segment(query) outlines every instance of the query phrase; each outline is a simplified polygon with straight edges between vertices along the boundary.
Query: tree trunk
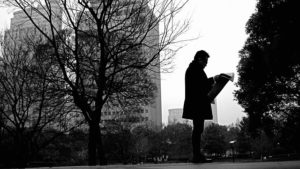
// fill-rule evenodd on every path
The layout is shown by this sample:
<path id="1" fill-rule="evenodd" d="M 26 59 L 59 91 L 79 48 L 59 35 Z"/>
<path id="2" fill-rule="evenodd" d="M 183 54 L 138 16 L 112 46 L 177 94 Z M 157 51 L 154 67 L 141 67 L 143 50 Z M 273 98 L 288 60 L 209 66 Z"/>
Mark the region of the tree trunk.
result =
<path id="1" fill-rule="evenodd" d="M 102 143 L 102 139 L 99 124 L 99 122 L 91 122 L 89 128 L 89 135 L 88 154 L 88 164 L 91 166 L 97 165 L 97 154 L 98 152 L 98 156 L 100 164 L 101 165 L 106 165 L 107 163 L 105 156 L 105 152 Z"/>
<path id="2" fill-rule="evenodd" d="M 25 139 L 23 135 L 18 135 L 16 139 L 15 137 L 15 146 L 16 150 L 15 151 L 16 155 L 15 157 L 16 165 L 15 163 L 14 167 L 22 168 L 25 168 L 27 166 L 28 160 L 28 149 L 26 148 L 28 148 L 26 137 Z"/>
<path id="3" fill-rule="evenodd" d="M 97 135 L 97 146 L 98 156 L 100 164 L 101 165 L 107 165 L 106 157 L 105 156 L 105 152 L 102 141 L 101 130 L 99 126 L 100 125 L 96 125 L 98 126 Z"/>
<path id="4" fill-rule="evenodd" d="M 88 152 L 88 165 L 93 166 L 97 165 L 96 154 L 96 147 L 97 139 L 96 135 L 97 136 L 96 132 L 97 124 L 96 124 L 92 122 L 90 123 L 89 124 L 89 135 Z M 99 128 L 99 125 L 98 126 Z"/>

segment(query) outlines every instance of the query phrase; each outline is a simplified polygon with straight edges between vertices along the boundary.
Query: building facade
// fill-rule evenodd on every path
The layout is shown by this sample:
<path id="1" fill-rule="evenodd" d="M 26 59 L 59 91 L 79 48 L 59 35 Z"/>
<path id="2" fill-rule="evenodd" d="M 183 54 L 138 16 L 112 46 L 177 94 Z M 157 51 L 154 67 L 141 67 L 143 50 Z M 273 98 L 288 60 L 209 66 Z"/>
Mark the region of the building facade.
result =
<path id="1" fill-rule="evenodd" d="M 51 13 L 52 25 L 50 25 L 48 21 L 44 18 L 49 16 L 50 12 L 44 7 L 40 5 L 37 6 L 36 9 L 28 8 L 25 12 L 21 10 L 14 12 L 10 22 L 10 28 L 5 34 L 5 39 L 9 40 L 12 39 L 21 43 L 25 40 L 29 39 L 32 40 L 38 40 L 40 43 L 46 40 L 45 36 L 41 34 L 37 27 L 45 32 L 48 36 L 52 36 L 51 26 L 53 26 L 56 31 L 53 33 L 55 34 L 61 30 L 62 30 L 62 17 L 63 13 L 61 8 L 59 4 L 60 3 L 55 0 L 51 0 L 53 1 L 50 1 L 51 7 Z M 28 16 L 33 19 L 34 25 L 32 22 L 29 18 Z"/>
<path id="2" fill-rule="evenodd" d="M 148 73 L 150 76 L 157 89 L 152 103 L 148 105 L 141 106 L 140 109 L 134 110 L 128 114 L 123 111 L 116 108 L 109 108 L 102 112 L 102 120 L 105 121 L 115 120 L 119 120 L 126 119 L 122 121 L 134 119 L 138 124 L 149 124 L 158 128 L 161 128 L 162 124 L 162 117 L 161 94 L 161 88 L 160 65 L 160 61 L 158 56 L 149 67 Z M 133 11 L 139 12 L 137 16 L 141 18 L 146 23 L 149 16 L 149 9 L 148 4 L 140 4 L 147 1 L 125 0 L 123 1 L 118 1 L 112 5 L 112 13 L 110 17 L 114 18 L 115 22 L 111 22 L 108 27 L 115 27 L 111 30 L 118 30 L 122 26 L 127 29 L 130 29 L 131 19 L 126 17 L 126 13 Z M 143 46 L 153 46 L 150 48 L 142 47 L 140 52 L 144 55 L 143 57 L 147 58 L 147 54 L 150 57 L 158 53 L 159 37 L 159 25 L 157 25 L 152 29 L 147 31 L 148 34 L 143 41 L 146 45 Z M 86 24 L 82 24 L 81 29 L 85 30 L 88 29 L 96 29 L 95 22 L 87 13 L 84 20 L 86 20 Z M 95 0 L 90 0 L 90 4 L 94 9 L 94 11 L 101 10 L 104 4 L 99 1 Z M 130 33 L 134 33 L 124 29 L 123 33 L 126 34 Z M 146 7 L 141 10 L 141 6 Z M 134 11 L 133 9 L 135 8 L 140 8 Z M 102 12 L 97 12 L 99 16 Z M 121 24 L 117 21 L 121 20 Z M 137 38 L 140 38 L 139 35 L 138 33 Z"/>

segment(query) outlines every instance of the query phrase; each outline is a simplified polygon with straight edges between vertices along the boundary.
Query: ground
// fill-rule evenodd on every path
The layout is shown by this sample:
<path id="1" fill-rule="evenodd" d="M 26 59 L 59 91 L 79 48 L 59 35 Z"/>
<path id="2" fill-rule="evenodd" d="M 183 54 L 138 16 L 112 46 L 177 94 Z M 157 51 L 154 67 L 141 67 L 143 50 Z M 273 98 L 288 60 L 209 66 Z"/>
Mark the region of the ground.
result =
<path id="1" fill-rule="evenodd" d="M 78 166 L 56 167 L 51 167 L 51 169 L 300 169 L 300 161 L 273 161 L 271 162 L 220 162 L 204 163 L 200 164 L 184 163 L 173 163 L 153 164 L 149 164 L 129 165 L 119 165 L 97 166 Z M 40 169 L 45 169 L 49 168 L 50 169 L 50 167 L 44 167 L 42 168 L 37 168 Z M 31 168 L 34 169 L 38 169 L 36 168 Z"/>

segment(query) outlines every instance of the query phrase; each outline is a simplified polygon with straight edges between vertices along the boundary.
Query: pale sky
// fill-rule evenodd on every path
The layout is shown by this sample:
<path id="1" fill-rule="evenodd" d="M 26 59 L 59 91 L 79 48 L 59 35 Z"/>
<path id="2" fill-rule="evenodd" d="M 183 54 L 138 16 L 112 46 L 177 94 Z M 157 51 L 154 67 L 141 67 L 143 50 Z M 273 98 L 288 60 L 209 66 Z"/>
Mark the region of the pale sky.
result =
<path id="1" fill-rule="evenodd" d="M 190 0 L 190 1 L 181 13 L 180 18 L 191 18 L 190 29 L 180 38 L 194 38 L 199 37 L 195 40 L 189 42 L 176 54 L 174 62 L 175 68 L 172 73 L 162 74 L 162 101 L 163 123 L 167 123 L 168 115 L 168 109 L 178 108 L 182 108 L 184 100 L 184 77 L 185 71 L 189 64 L 193 59 L 195 53 L 199 50 L 206 50 L 210 55 L 205 71 L 208 77 L 221 73 L 235 72 L 235 77 L 234 82 L 228 82 L 227 84 L 217 97 L 217 104 L 218 122 L 222 125 L 230 125 L 245 115 L 241 107 L 234 99 L 233 92 L 238 88 L 234 85 L 237 81 L 237 67 L 239 59 L 238 53 L 242 48 L 247 37 L 245 30 L 246 23 L 250 17 L 255 11 L 256 0 Z"/>
<path id="2" fill-rule="evenodd" d="M 182 10 L 178 19 L 191 18 L 189 30 L 180 39 L 191 39 L 198 38 L 195 40 L 186 42 L 184 47 L 175 55 L 174 64 L 174 69 L 172 73 L 162 74 L 162 117 L 163 123 L 167 124 L 168 114 L 168 109 L 178 108 L 182 108 L 184 100 L 184 77 L 185 71 L 189 64 L 192 60 L 197 50 L 205 50 L 211 55 L 205 71 L 209 77 L 221 73 L 235 72 L 235 79 L 233 83 L 229 82 L 217 97 L 217 104 L 218 122 L 222 125 L 228 125 L 234 123 L 239 119 L 245 115 L 242 108 L 234 100 L 233 93 L 237 88 L 234 84 L 237 80 L 237 73 L 236 69 L 239 59 L 238 53 L 242 48 L 247 37 L 245 30 L 246 23 L 251 15 L 255 10 L 256 0 L 190 0 L 186 6 Z M 10 17 L 6 14 L 10 12 L 0 7 L 0 29 L 1 33 L 5 28 L 8 28 Z"/>

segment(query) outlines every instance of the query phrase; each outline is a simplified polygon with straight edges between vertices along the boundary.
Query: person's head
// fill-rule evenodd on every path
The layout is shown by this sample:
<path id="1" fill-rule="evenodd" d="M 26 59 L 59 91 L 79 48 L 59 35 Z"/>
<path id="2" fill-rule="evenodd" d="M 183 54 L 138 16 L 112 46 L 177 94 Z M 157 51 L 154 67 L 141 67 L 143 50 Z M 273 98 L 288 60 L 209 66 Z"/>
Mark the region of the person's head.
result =
<path id="1" fill-rule="evenodd" d="M 205 66 L 206 67 L 209 56 L 209 55 L 206 51 L 202 50 L 198 51 L 197 51 L 194 57 L 194 61 L 202 65 L 204 69 Z"/>

